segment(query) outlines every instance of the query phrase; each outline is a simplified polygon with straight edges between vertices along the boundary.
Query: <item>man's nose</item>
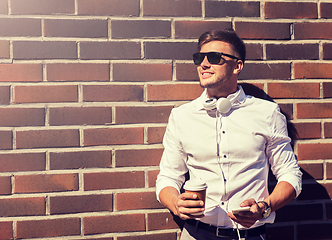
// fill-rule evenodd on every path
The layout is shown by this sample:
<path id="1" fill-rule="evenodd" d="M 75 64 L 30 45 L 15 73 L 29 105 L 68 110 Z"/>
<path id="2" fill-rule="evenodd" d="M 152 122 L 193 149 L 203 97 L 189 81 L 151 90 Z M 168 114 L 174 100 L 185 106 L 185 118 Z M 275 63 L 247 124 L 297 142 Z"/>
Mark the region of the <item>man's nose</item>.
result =
<path id="1" fill-rule="evenodd" d="M 201 66 L 210 66 L 211 65 L 207 58 L 207 56 L 205 56 L 201 64 Z"/>

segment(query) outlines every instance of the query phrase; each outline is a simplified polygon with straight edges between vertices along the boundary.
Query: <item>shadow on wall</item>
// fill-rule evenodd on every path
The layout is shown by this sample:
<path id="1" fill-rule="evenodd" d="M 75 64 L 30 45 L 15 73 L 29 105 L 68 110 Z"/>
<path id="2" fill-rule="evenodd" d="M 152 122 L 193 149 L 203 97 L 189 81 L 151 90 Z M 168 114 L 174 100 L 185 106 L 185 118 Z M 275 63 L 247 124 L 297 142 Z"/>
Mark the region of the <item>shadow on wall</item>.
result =
<path id="1" fill-rule="evenodd" d="M 297 198 L 287 205 L 277 211 L 277 216 L 274 224 L 267 227 L 267 240 L 315 240 L 332 239 L 332 224 L 325 219 L 332 219 L 332 201 L 326 189 L 320 184 L 307 172 L 301 168 L 303 175 L 303 188 L 301 193 Z M 240 83 L 246 94 L 259 98 L 274 102 L 275 101 L 261 89 L 252 84 L 246 83 Z M 289 136 L 292 140 L 292 147 L 294 147 L 294 140 L 298 139 L 298 134 L 296 128 L 291 122 L 289 117 L 281 108 L 281 112 L 286 116 L 288 132 Z M 276 179 L 270 170 L 269 179 L 269 190 L 272 191 L 276 183 Z M 173 215 L 174 220 L 182 231 L 184 223 L 185 222 L 178 217 Z M 187 174 L 186 179 L 189 179 L 189 174 Z"/>

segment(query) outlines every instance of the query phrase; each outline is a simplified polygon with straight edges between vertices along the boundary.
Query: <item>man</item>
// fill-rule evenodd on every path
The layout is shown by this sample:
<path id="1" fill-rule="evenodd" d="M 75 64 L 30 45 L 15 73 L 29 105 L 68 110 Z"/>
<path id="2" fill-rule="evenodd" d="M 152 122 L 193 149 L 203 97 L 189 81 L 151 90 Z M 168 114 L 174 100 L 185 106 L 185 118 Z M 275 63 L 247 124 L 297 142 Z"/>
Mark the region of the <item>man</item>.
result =
<path id="1" fill-rule="evenodd" d="M 285 117 L 281 114 L 277 104 L 246 95 L 237 81 L 245 61 L 245 45 L 233 30 L 205 32 L 199 39 L 198 46 L 199 52 L 193 55 L 196 64 L 201 86 L 205 89 L 202 95 L 195 100 L 172 110 L 164 138 L 164 151 L 160 164 L 160 172 L 157 179 L 156 189 L 157 197 L 167 208 L 186 222 L 181 236 L 181 240 L 196 239 L 206 240 L 211 239 L 245 239 L 250 240 L 265 239 L 265 223 L 273 223 L 275 216 L 274 211 L 285 205 L 298 195 L 301 190 L 301 174 L 292 150 L 287 132 Z M 185 181 L 185 174 L 189 171 L 190 179 L 198 178 L 204 181 L 208 186 L 207 190 L 205 208 L 201 207 L 205 204 L 194 194 L 180 192 L 181 187 Z M 278 181 L 271 195 L 268 191 L 268 178 L 269 166 Z M 235 214 L 231 210 L 244 207 L 250 207 L 250 211 Z"/>

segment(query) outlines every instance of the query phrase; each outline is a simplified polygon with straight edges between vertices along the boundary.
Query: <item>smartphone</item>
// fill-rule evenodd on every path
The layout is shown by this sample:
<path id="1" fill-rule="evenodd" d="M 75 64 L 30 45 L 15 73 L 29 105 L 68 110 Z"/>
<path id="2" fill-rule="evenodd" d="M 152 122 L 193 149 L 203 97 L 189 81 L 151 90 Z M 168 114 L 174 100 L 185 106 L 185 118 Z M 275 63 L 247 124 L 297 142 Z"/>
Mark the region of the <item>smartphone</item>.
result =
<path id="1" fill-rule="evenodd" d="M 233 209 L 232 212 L 234 214 L 239 214 L 241 212 L 246 212 L 250 211 L 250 207 L 243 207 L 241 208 Z"/>

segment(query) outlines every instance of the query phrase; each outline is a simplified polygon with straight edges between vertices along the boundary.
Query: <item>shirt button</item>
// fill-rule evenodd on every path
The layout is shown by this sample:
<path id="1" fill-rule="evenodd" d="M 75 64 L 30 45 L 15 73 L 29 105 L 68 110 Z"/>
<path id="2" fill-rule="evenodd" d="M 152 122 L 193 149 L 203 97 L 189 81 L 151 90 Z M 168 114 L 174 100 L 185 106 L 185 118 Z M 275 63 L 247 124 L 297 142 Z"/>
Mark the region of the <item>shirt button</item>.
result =
<path id="1" fill-rule="evenodd" d="M 225 155 L 222 157 L 227 158 L 227 156 Z"/>

